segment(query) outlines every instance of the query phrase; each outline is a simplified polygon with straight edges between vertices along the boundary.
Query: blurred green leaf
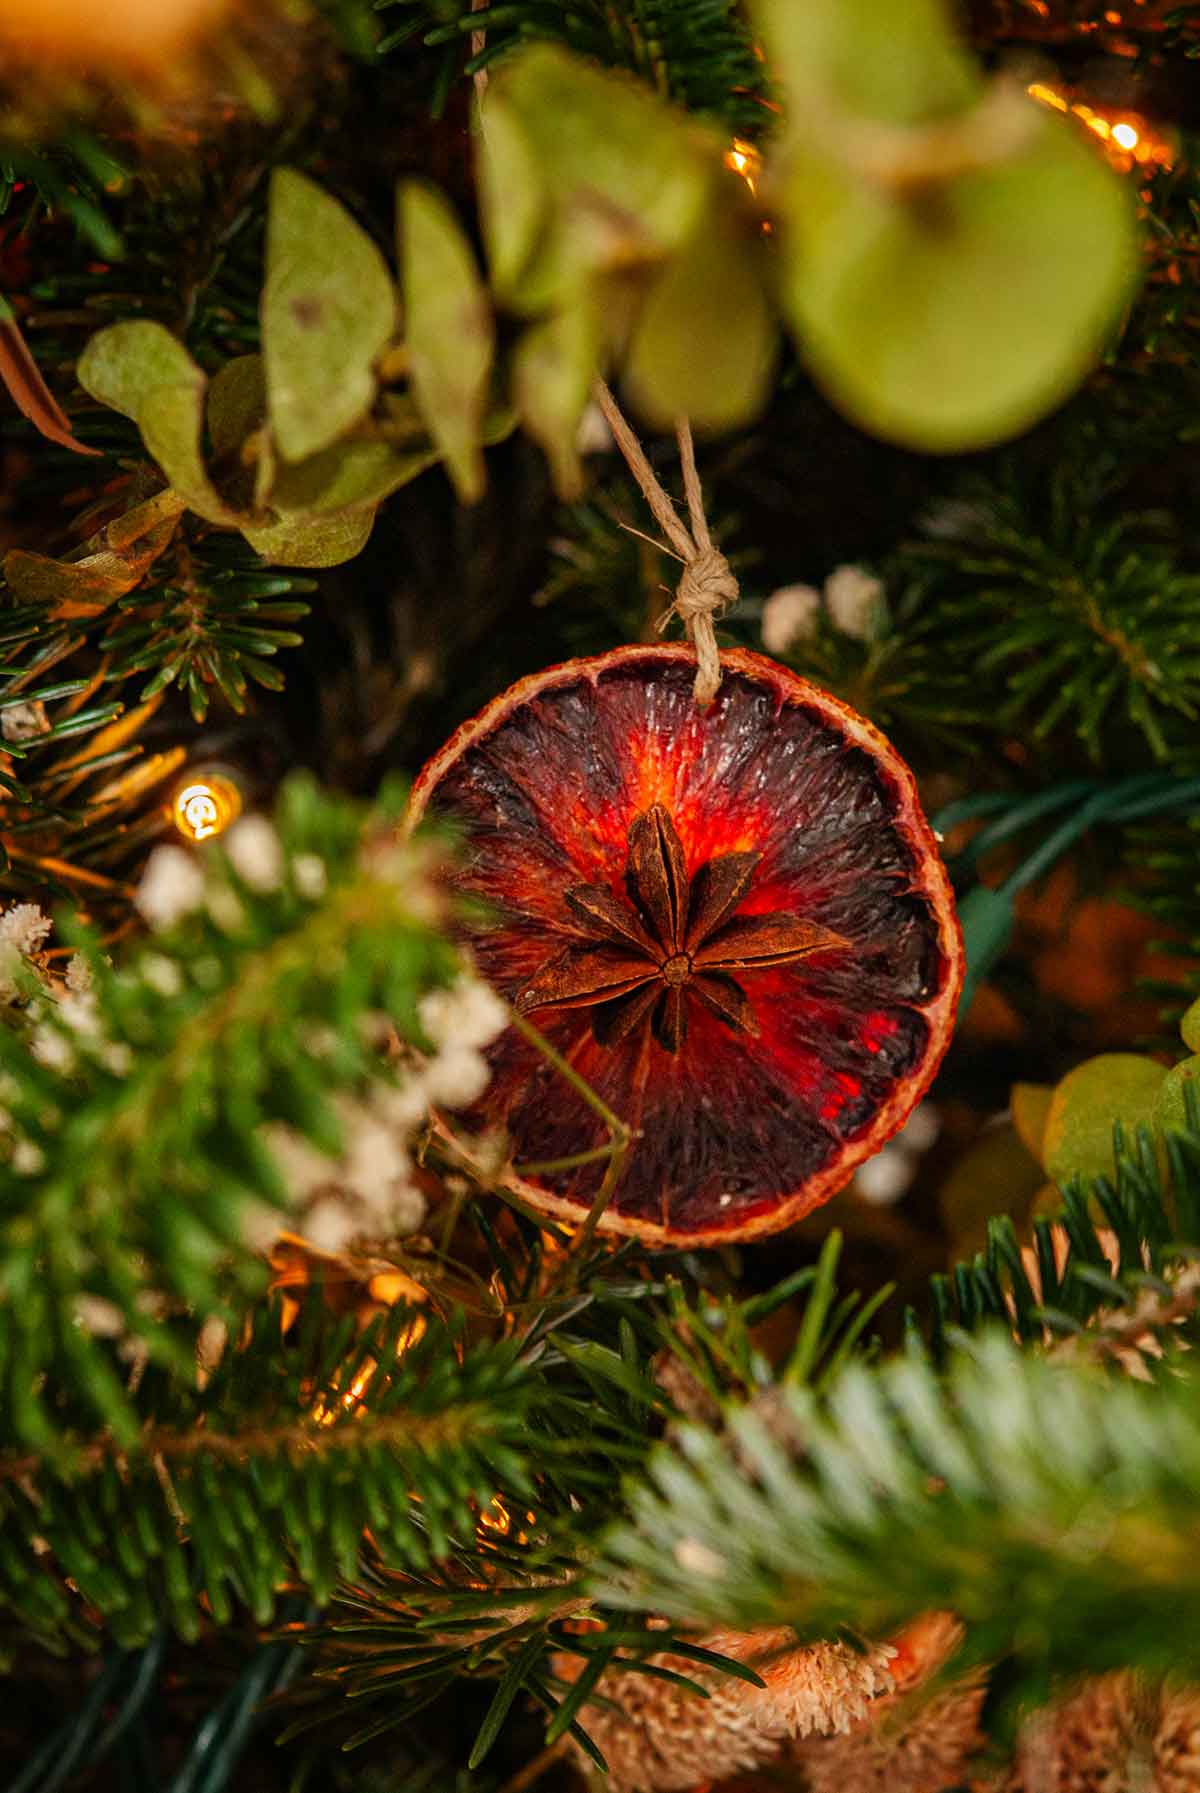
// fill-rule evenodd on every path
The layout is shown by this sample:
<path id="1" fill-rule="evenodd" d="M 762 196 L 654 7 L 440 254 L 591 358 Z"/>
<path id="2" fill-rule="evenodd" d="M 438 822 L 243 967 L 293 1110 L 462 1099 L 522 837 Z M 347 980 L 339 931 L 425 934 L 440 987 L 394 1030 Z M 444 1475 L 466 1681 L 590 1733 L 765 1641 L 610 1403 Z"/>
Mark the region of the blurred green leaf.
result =
<path id="1" fill-rule="evenodd" d="M 963 108 L 975 100 L 981 85 L 980 73 L 954 34 L 949 8 L 940 0 L 807 0 L 800 6 L 792 0 L 755 0 L 751 10 L 777 81 L 786 89 L 796 129 L 807 129 L 812 120 L 806 109 L 815 101 L 824 113 L 834 108 L 895 124 L 923 123 Z"/>
<path id="2" fill-rule="evenodd" d="M 1010 1099 L 1013 1122 L 1018 1135 L 1029 1153 L 1039 1165 L 1044 1163 L 1044 1144 L 1047 1121 L 1054 1094 L 1053 1086 L 1049 1085 L 1020 1082 L 1013 1086 Z"/>
<path id="3" fill-rule="evenodd" d="M 403 182 L 397 193 L 397 230 L 400 252 L 405 339 L 413 392 L 432 436 L 444 456 L 461 499 L 472 502 L 481 495 L 485 481 L 480 435 L 493 358 L 494 333 L 490 304 L 470 246 L 446 200 L 435 189 L 418 182 Z"/>
<path id="4" fill-rule="evenodd" d="M 557 492 L 564 499 L 576 498 L 582 490 L 583 478 L 577 442 L 579 424 L 595 379 L 601 331 L 593 307 L 582 300 L 527 329 L 514 350 L 512 372 L 514 393 L 522 422 L 547 453 Z"/>
<path id="5" fill-rule="evenodd" d="M 525 311 L 551 310 L 573 299 L 595 272 L 650 268 L 684 245 L 700 222 L 719 152 L 717 140 L 638 83 L 619 73 L 600 70 L 554 46 L 542 43 L 510 58 L 491 80 L 504 115 L 484 185 L 485 217 L 490 252 L 495 252 L 506 301 Z M 547 204 L 544 228 L 537 232 L 536 179 L 544 186 Z M 515 195 L 519 206 L 516 219 L 501 222 L 502 205 Z M 491 92 L 482 112 L 486 139 L 493 100 Z M 536 230 L 536 253 L 529 257 Z"/>
<path id="6" fill-rule="evenodd" d="M 342 205 L 294 169 L 277 169 L 272 178 L 267 231 L 267 275 L 262 301 L 262 340 L 270 419 L 277 446 L 285 460 L 300 460 L 326 447 L 365 415 L 375 398 L 374 362 L 390 341 L 397 321 L 393 284 L 382 254 Z"/>
<path id="7" fill-rule="evenodd" d="M 234 453 L 251 433 L 262 426 L 266 417 L 266 391 L 263 358 L 257 354 L 238 357 L 224 365 L 212 378 L 209 386 L 206 419 L 213 460 L 220 461 Z"/>
<path id="8" fill-rule="evenodd" d="M 664 428 L 685 414 L 699 430 L 723 430 L 745 424 L 763 406 L 773 370 L 776 328 L 765 290 L 766 272 L 757 219 L 742 219 L 730 204 L 717 204 L 655 281 L 640 312 L 626 368 L 626 379 L 631 397 L 651 423 Z"/>
<path id="9" fill-rule="evenodd" d="M 1129 1053 L 1108 1053 L 1089 1059 L 1069 1073 L 1056 1087 L 1047 1117 L 1043 1146 L 1045 1170 L 1060 1186 L 1075 1177 L 1087 1179 L 1114 1175 L 1113 1124 L 1119 1120 L 1130 1137 L 1139 1125 L 1153 1126 L 1156 1100 L 1166 1075 L 1165 1067 L 1146 1057 Z"/>
<path id="10" fill-rule="evenodd" d="M 478 180 L 482 222 L 487 248 L 493 290 L 502 303 L 512 303 L 517 297 L 521 277 L 532 258 L 549 202 L 536 155 L 514 107 L 505 100 L 492 81 L 479 117 Z"/>
<path id="11" fill-rule="evenodd" d="M 399 453 L 386 442 L 349 440 L 299 462 L 282 465 L 277 472 L 270 494 L 271 505 L 284 513 L 306 513 L 314 517 L 349 508 L 372 507 L 440 459 L 437 449 Z"/>
<path id="12" fill-rule="evenodd" d="M 982 448 L 1026 429 L 1068 395 L 1102 351 L 1136 282 L 1138 259 L 1132 194 L 1066 121 L 1048 116 L 1035 121 L 1035 138 L 1022 153 L 944 181 L 893 193 L 826 158 L 805 157 L 795 167 L 781 201 L 782 301 L 816 378 L 853 421 L 876 434 L 928 452 Z"/>
<path id="13" fill-rule="evenodd" d="M 1200 1055 L 1193 1055 L 1183 1060 L 1166 1073 L 1159 1088 L 1154 1109 L 1154 1123 L 1160 1132 L 1170 1130 L 1180 1132 L 1188 1127 L 1187 1090 L 1191 1088 L 1195 1097 L 1200 1098 Z"/>
<path id="14" fill-rule="evenodd" d="M 1180 1031 L 1185 1045 L 1193 1052 L 1200 1052 L 1200 998 L 1190 1005 L 1183 1015 L 1180 1022 Z"/>

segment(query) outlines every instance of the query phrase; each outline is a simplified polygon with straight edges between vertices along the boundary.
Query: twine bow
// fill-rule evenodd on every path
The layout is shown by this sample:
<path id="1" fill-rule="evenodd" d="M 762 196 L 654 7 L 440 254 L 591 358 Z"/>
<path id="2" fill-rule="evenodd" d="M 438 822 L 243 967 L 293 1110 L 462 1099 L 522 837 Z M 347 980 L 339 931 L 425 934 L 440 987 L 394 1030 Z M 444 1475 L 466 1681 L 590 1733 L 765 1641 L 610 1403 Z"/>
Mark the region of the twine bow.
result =
<path id="1" fill-rule="evenodd" d="M 597 400 L 612 433 L 670 547 L 684 565 L 673 603 L 658 623 L 660 633 L 675 615 L 682 620 L 698 660 L 693 694 L 701 708 L 711 703 L 721 684 L 721 669 L 714 624 L 737 600 L 740 589 L 727 559 L 713 543 L 706 520 L 691 431 L 687 419 L 679 419 L 676 428 L 690 528 L 682 522 L 671 499 L 658 480 L 636 436 L 605 383 L 597 381 Z"/>

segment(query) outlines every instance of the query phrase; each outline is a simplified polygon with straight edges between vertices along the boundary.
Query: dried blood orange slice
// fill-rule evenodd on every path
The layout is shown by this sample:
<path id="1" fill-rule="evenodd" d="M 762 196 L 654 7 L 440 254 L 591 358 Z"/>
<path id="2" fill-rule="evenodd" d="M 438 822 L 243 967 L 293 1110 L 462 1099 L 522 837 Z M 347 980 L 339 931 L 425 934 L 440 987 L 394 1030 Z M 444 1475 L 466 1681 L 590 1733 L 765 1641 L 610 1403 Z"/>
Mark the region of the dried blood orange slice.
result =
<path id="1" fill-rule="evenodd" d="M 470 941 L 482 972 L 547 1038 L 636 1135 L 602 1226 L 657 1241 L 715 1244 L 772 1232 L 827 1200 L 902 1123 L 931 1081 L 949 1039 L 962 977 L 962 945 L 948 881 L 907 768 L 875 728 L 827 693 L 752 652 L 726 652 L 720 694 L 706 711 L 696 707 L 689 649 L 628 646 L 525 678 L 460 729 L 417 779 L 410 816 L 430 810 L 455 822 L 463 845 L 454 881 L 490 913 Z M 603 1124 L 539 1053 L 511 1027 L 492 1048 L 493 1081 L 470 1118 L 506 1126 L 518 1166 L 577 1157 L 605 1143 Z M 542 1211 L 578 1220 L 600 1187 L 602 1163 L 522 1175 L 519 1191 Z"/>

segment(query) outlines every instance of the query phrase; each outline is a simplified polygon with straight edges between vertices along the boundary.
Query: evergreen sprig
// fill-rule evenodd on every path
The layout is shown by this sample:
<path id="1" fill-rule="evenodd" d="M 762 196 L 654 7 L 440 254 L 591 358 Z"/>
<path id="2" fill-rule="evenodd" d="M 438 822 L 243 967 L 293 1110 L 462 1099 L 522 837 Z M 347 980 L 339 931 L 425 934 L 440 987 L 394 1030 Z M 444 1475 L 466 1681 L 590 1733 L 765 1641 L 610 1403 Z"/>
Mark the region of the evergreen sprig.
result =
<path id="1" fill-rule="evenodd" d="M 694 112 L 708 115 L 735 131 L 756 136 L 769 120 L 764 64 L 755 54 L 752 36 L 736 0 L 631 0 L 615 5 L 596 0 L 517 0 L 473 10 L 469 0 L 377 0 L 377 10 L 386 13 L 400 6 L 403 23 L 385 33 L 378 47 L 382 55 L 408 42 L 419 33 L 427 46 L 444 46 L 444 57 L 435 89 L 435 103 L 439 109 L 456 74 L 469 77 L 523 43 L 551 40 L 610 67 L 625 69 L 646 81 L 655 91 Z M 471 33 L 487 33 L 483 49 L 471 50 Z"/>
<path id="2" fill-rule="evenodd" d="M 366 1017 L 383 1013 L 410 1039 L 421 1041 L 415 1008 L 422 993 L 452 976 L 457 956 L 428 919 L 437 911 L 415 856 L 386 839 L 392 811 L 386 798 L 373 826 L 351 805 L 324 801 L 307 780 L 288 784 L 279 805 L 280 867 L 249 881 L 220 856 L 210 864 L 206 898 L 119 968 L 109 963 L 95 936 L 74 921 L 62 926 L 90 976 L 87 992 L 48 994 L 29 979 L 30 1021 L 0 1028 L 0 1070 L 6 1114 L 0 1177 L 0 1366 L 9 1438 L 43 1451 L 65 1442 L 86 1414 L 109 1426 L 120 1445 L 135 1445 L 141 1422 L 105 1339 L 88 1330 L 85 1296 L 114 1315 L 113 1330 L 185 1376 L 199 1319 L 262 1287 L 265 1272 L 246 1242 L 244 1219 L 250 1202 L 286 1207 L 288 1188 L 261 1138 L 266 1121 L 284 1122 L 327 1152 L 342 1144 L 328 1096 L 363 1086 L 382 1067 L 363 1034 Z"/>
<path id="3" fill-rule="evenodd" d="M 165 1617 L 186 1638 L 195 1638 L 205 1620 L 225 1625 L 244 1606 L 261 1626 L 272 1621 L 280 1588 L 299 1583 L 324 1602 L 340 1578 L 355 1578 L 368 1527 L 377 1558 L 417 1573 L 448 1552 L 452 1538 L 469 1539 L 497 1488 L 531 1498 L 530 1466 L 544 1447 L 537 1433 L 538 1379 L 519 1364 L 512 1343 L 462 1345 L 460 1322 L 430 1328 L 414 1340 L 414 1316 L 401 1306 L 378 1316 L 357 1334 L 353 1316 L 335 1317 L 316 1288 L 288 1327 L 279 1300 L 255 1306 L 245 1336 L 232 1338 L 205 1387 L 160 1365 L 149 1365 L 137 1390 L 138 1431 L 119 1445 L 112 1433 L 76 1437 L 54 1455 L 0 1451 L 0 1601 L 46 1642 L 95 1643 L 101 1618 L 122 1648 L 146 1643 Z"/>
<path id="4" fill-rule="evenodd" d="M 1086 430 L 1049 472 L 1008 455 L 990 475 L 970 474 L 928 514 L 924 535 L 902 548 L 886 568 L 887 610 L 866 641 L 856 641 L 822 622 L 813 641 L 796 645 L 795 663 L 847 695 L 875 719 L 921 749 L 977 755 L 995 752 L 998 736 L 1057 746 L 1069 761 L 1119 768 L 1148 758 L 1187 771 L 1195 762 L 1195 718 L 1200 712 L 1200 579 L 1150 518 L 1113 509 L 1117 471 Z"/>
<path id="5" fill-rule="evenodd" d="M 1200 1485 L 1200 1433 L 1194 1376 L 1185 1358 L 1172 1357 L 1173 1374 L 1154 1386 L 1110 1378 L 1089 1364 L 1048 1362 L 997 1331 L 955 1349 L 944 1376 L 915 1348 L 873 1370 L 852 1365 L 833 1387 L 823 1408 L 809 1392 L 781 1391 L 769 1417 L 750 1403 L 729 1413 L 724 1437 L 694 1426 L 653 1455 L 645 1483 L 629 1491 L 632 1519 L 615 1527 L 593 1586 L 605 1600 L 658 1610 L 678 1623 L 785 1624 L 815 1638 L 849 1626 L 879 1638 L 927 1610 L 954 1610 L 969 1628 L 961 1662 L 986 1663 L 1012 1655 L 1022 1694 L 1045 1694 L 1053 1678 L 1137 1665 L 1149 1672 L 1200 1673 L 1200 1628 L 1190 1616 L 1195 1579 L 1193 1516 Z"/>

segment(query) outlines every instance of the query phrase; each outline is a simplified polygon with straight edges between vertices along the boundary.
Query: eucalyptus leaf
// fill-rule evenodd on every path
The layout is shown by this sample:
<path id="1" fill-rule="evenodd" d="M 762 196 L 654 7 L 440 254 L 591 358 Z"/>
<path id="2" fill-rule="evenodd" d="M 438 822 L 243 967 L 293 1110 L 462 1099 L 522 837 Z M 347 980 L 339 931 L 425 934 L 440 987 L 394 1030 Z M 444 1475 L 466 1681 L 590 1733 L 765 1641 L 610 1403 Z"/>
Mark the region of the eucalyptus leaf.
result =
<path id="1" fill-rule="evenodd" d="M 1102 353 L 1135 286 L 1139 262 L 1132 194 L 1064 119 L 1035 118 L 1032 142 L 1018 155 L 911 191 L 889 191 L 828 160 L 806 157 L 795 164 L 781 197 L 781 299 L 814 375 L 840 409 L 870 432 L 926 452 L 984 448 L 1028 428 L 1066 397 Z"/>
<path id="2" fill-rule="evenodd" d="M 579 495 L 584 480 L 577 444 L 579 424 L 595 379 L 600 332 L 593 308 L 583 301 L 527 329 L 514 350 L 512 377 L 515 397 L 521 420 L 544 449 L 550 462 L 555 487 L 560 497 L 571 500 Z"/>
<path id="3" fill-rule="evenodd" d="M 164 326 L 148 319 L 113 324 L 90 338 L 77 362 L 76 375 L 84 389 L 100 402 L 139 423 L 147 394 L 158 388 L 202 383 L 204 377 L 182 343 Z"/>
<path id="4" fill-rule="evenodd" d="M 1042 1146 L 1046 1172 L 1060 1185 L 1075 1177 L 1086 1179 L 1114 1175 L 1113 1124 L 1118 1119 L 1130 1135 L 1138 1125 L 1153 1125 L 1157 1098 L 1167 1074 L 1165 1068 L 1152 1059 L 1131 1053 L 1106 1053 L 1085 1061 L 1068 1074 L 1057 1086 L 1047 1116 Z"/>
<path id="5" fill-rule="evenodd" d="M 689 241 L 658 276 L 639 315 L 624 375 L 631 399 L 652 424 L 665 428 L 686 414 L 697 429 L 721 430 L 742 425 L 762 407 L 775 362 L 776 327 L 766 296 L 762 246 L 730 206 L 714 207 Z"/>
<path id="6" fill-rule="evenodd" d="M 504 99 L 493 80 L 478 111 L 478 181 L 481 215 L 493 291 L 503 304 L 516 300 L 522 275 L 531 260 L 547 214 L 548 195 L 535 152 L 514 107 Z"/>
<path id="7" fill-rule="evenodd" d="M 211 523 L 237 524 L 239 513 L 225 502 L 210 479 L 201 449 L 206 383 L 202 375 L 186 383 L 158 386 L 144 395 L 138 420 L 146 448 L 188 506 Z"/>
<path id="8" fill-rule="evenodd" d="M 719 140 L 625 74 L 598 69 L 554 45 L 539 44 L 511 57 L 491 80 L 505 117 L 484 192 L 490 249 L 498 253 L 505 298 L 530 313 L 571 303 L 590 273 L 651 267 L 684 244 L 698 226 L 710 192 L 711 171 L 720 155 Z M 527 261 L 536 217 L 529 189 L 532 167 L 545 187 L 547 217 L 531 261 Z M 498 219 L 499 208 L 515 190 L 523 208 L 509 235 Z"/>
<path id="9" fill-rule="evenodd" d="M 1200 998 L 1191 1004 L 1182 1016 L 1180 1023 L 1180 1032 L 1185 1045 L 1194 1053 L 1200 1053 Z"/>
<path id="10" fill-rule="evenodd" d="M 270 421 L 279 452 L 285 460 L 300 460 L 328 446 L 363 417 L 373 404 L 376 388 L 374 363 L 392 338 L 396 323 L 395 295 L 388 267 L 377 247 L 341 204 L 296 170 L 277 169 L 272 177 L 267 228 L 266 280 L 262 300 L 262 342 Z"/>
<path id="11" fill-rule="evenodd" d="M 1044 1144 L 1047 1121 L 1054 1094 L 1054 1086 L 1031 1083 L 1019 1082 L 1013 1085 L 1010 1095 L 1010 1103 L 1013 1122 L 1019 1137 L 1032 1157 L 1040 1164 L 1044 1164 Z"/>
<path id="12" fill-rule="evenodd" d="M 339 565 L 355 557 L 367 543 L 375 520 L 375 509 L 366 507 L 353 510 L 343 510 L 332 516 L 293 515 L 265 524 L 242 522 L 242 533 L 253 548 L 268 561 L 283 566 L 318 568 Z"/>
<path id="13" fill-rule="evenodd" d="M 982 78 L 971 56 L 957 39 L 948 5 L 939 0 L 795 0 L 754 0 L 751 11 L 776 79 L 785 89 L 797 129 L 811 130 L 814 106 L 824 122 L 836 111 L 895 124 L 923 123 L 966 107 L 977 97 Z"/>
<path id="14" fill-rule="evenodd" d="M 277 472 L 271 494 L 271 506 L 283 513 L 305 513 L 313 517 L 349 508 L 372 507 L 441 459 L 436 449 L 398 452 L 388 443 L 373 441 L 340 443 L 300 462 L 282 465 Z"/>
<path id="15" fill-rule="evenodd" d="M 263 358 L 259 355 L 245 355 L 228 362 L 212 377 L 208 391 L 206 419 L 212 455 L 219 462 L 234 454 L 251 434 L 265 423 L 266 415 L 266 391 Z"/>
<path id="16" fill-rule="evenodd" d="M 397 194 L 397 228 L 400 252 L 405 338 L 412 390 L 434 441 L 442 452 L 461 499 L 472 502 L 481 495 L 486 480 L 479 436 L 489 389 L 494 347 L 494 328 L 488 299 L 470 246 L 445 198 L 433 188 L 419 182 L 404 182 Z"/>
<path id="17" fill-rule="evenodd" d="M 1155 1103 L 1154 1120 L 1158 1130 L 1186 1131 L 1189 1125 L 1187 1108 L 1186 1091 L 1190 1085 L 1196 1097 L 1200 1099 L 1200 1055 L 1193 1055 L 1185 1059 L 1168 1071 L 1159 1089 Z"/>

